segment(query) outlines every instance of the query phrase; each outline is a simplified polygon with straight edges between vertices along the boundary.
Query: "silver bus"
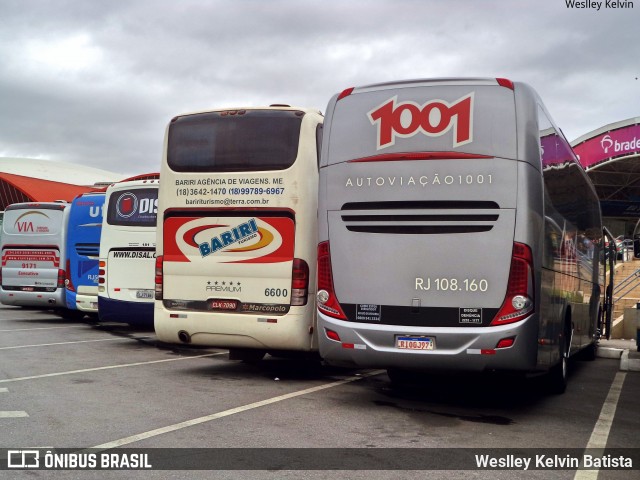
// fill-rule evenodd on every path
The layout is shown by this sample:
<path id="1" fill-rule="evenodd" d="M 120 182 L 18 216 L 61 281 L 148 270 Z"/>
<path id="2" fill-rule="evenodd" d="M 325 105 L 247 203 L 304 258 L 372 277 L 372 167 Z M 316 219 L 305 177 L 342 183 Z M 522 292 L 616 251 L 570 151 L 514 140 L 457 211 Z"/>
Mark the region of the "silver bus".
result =
<path id="1" fill-rule="evenodd" d="M 409 371 L 470 371 L 501 370 L 528 373 L 548 373 L 549 386 L 560 393 L 566 388 L 567 358 L 584 349 L 587 356 L 595 356 L 604 311 L 611 311 L 605 299 L 604 241 L 599 202 L 593 187 L 566 140 L 531 87 L 505 79 L 444 79 L 395 82 L 348 89 L 330 99 L 326 116 L 319 177 L 318 318 L 320 355 L 331 365 L 387 368 L 391 379 L 402 379 Z"/>
<path id="2" fill-rule="evenodd" d="M 0 271 L 0 304 L 28 307 L 61 308 L 66 307 L 65 290 L 66 270 L 65 272 L 67 228 L 69 213 L 69 204 L 65 202 L 33 202 L 8 205 L 4 214 L 0 246 L 2 261 Z"/>

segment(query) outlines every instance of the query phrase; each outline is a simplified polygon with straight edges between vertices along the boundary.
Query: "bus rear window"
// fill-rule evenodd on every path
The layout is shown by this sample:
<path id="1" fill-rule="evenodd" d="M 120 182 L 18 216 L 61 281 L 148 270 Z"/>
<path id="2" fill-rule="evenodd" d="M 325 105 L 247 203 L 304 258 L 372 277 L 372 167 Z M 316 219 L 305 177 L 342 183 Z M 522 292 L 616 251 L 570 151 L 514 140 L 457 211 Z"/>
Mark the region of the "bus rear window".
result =
<path id="1" fill-rule="evenodd" d="M 113 192 L 110 197 L 107 212 L 107 223 L 111 225 L 148 227 L 156 227 L 158 192 L 158 188 L 141 188 L 139 189 L 125 190 Z"/>
<path id="2" fill-rule="evenodd" d="M 303 112 L 297 111 L 267 110 L 232 110 L 234 111 L 211 112 L 178 117 L 170 124 L 168 138 L 167 163 L 174 172 L 233 172 L 282 170 L 292 166 L 296 160 Z"/>

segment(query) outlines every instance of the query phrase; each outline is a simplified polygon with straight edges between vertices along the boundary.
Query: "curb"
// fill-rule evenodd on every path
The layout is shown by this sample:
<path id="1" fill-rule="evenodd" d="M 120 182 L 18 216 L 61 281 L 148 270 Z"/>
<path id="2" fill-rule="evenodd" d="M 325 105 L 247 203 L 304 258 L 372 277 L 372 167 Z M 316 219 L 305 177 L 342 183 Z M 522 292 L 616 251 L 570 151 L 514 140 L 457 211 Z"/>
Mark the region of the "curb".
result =
<path id="1" fill-rule="evenodd" d="M 640 359 L 636 358 L 629 358 L 629 350 L 624 350 L 621 356 L 620 370 L 625 371 L 640 371 Z"/>
<path id="2" fill-rule="evenodd" d="M 620 359 L 624 351 L 628 352 L 628 350 L 624 350 L 619 348 L 603 347 L 599 347 L 597 351 L 597 357 L 603 358 L 616 359 Z"/>
<path id="3" fill-rule="evenodd" d="M 629 349 L 625 349 L 605 347 L 600 347 L 597 352 L 597 357 L 601 358 L 616 359 L 620 359 L 620 371 L 640 371 L 640 358 L 630 358 L 630 353 Z"/>

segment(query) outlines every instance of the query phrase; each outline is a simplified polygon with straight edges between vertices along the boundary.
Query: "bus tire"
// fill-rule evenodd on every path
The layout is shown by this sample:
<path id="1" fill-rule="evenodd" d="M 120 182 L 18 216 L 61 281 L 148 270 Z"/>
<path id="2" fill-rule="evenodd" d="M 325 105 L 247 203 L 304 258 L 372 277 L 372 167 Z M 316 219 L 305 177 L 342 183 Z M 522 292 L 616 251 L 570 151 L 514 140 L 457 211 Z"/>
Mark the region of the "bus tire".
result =
<path id="1" fill-rule="evenodd" d="M 262 360 L 266 354 L 266 350 L 254 349 L 248 349 L 241 348 L 237 349 L 229 349 L 229 360 L 239 360 L 244 363 L 251 364 L 255 364 Z"/>
<path id="2" fill-rule="evenodd" d="M 65 309 L 60 312 L 60 316 L 66 320 L 74 321 L 78 321 L 81 320 L 85 317 L 86 313 L 83 311 L 77 310 Z"/>
<path id="3" fill-rule="evenodd" d="M 594 341 L 582 351 L 581 358 L 584 360 L 589 361 L 593 361 L 595 360 L 597 356 L 598 346 L 598 341 L 596 340 L 592 340 Z"/>
<path id="4" fill-rule="evenodd" d="M 547 385 L 550 392 L 554 394 L 563 394 L 566 390 L 567 385 L 568 365 L 569 350 L 567 329 L 565 327 L 565 331 L 560 339 L 560 359 L 557 365 L 553 366 L 547 375 Z"/>
<path id="5" fill-rule="evenodd" d="M 387 368 L 387 374 L 392 384 L 399 386 L 414 383 L 416 380 L 417 373 L 413 371 L 397 368 Z"/>

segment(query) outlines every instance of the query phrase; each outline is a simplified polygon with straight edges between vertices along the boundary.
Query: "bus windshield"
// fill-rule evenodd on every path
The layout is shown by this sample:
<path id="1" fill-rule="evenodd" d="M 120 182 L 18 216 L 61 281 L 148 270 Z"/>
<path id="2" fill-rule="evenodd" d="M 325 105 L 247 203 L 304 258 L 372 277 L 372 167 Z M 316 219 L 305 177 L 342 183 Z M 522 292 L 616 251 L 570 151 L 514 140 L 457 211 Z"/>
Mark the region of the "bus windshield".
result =
<path id="1" fill-rule="evenodd" d="M 283 170 L 292 166 L 297 156 L 301 122 L 305 112 L 285 110 L 232 110 L 220 112 L 211 112 L 177 117 L 172 122 L 169 129 L 167 158 L 168 166 L 175 172 L 233 172 Z"/>

